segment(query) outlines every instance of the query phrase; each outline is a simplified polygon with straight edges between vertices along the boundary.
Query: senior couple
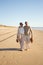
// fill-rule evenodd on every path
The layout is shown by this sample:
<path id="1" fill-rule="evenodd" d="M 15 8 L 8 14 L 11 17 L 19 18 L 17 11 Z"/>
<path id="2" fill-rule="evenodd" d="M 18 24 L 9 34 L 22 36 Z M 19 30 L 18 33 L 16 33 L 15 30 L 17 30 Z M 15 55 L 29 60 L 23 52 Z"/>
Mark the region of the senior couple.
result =
<path id="1" fill-rule="evenodd" d="M 32 43 L 33 42 L 33 38 L 32 31 L 30 27 L 29 25 L 28 27 L 28 23 L 29 22 L 25 21 L 25 25 L 24 27 L 22 22 L 20 22 L 20 26 L 18 28 L 17 37 L 16 41 L 20 43 L 20 50 L 21 52 L 24 48 L 24 41 L 26 44 L 26 49 L 25 49 L 26 51 L 29 47 L 29 43 L 31 42 Z"/>

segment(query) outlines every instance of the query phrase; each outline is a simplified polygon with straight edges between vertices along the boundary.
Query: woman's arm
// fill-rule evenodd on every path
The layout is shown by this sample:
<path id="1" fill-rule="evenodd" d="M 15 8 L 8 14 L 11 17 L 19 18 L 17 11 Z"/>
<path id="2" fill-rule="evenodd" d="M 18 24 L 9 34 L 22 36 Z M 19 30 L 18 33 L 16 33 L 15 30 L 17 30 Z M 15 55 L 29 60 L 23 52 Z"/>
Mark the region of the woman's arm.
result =
<path id="1" fill-rule="evenodd" d="M 16 42 L 20 41 L 19 40 L 19 28 L 18 26 L 17 35 Z"/>

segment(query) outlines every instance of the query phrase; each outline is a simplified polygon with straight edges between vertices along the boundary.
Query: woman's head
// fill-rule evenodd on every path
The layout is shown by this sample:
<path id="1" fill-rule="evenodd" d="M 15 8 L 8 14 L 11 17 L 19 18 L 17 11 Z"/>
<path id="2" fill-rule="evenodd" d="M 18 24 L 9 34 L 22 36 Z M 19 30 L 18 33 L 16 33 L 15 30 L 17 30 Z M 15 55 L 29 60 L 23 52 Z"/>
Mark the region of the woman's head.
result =
<path id="1" fill-rule="evenodd" d="M 21 28 L 23 25 L 23 23 L 21 21 L 20 24 Z"/>

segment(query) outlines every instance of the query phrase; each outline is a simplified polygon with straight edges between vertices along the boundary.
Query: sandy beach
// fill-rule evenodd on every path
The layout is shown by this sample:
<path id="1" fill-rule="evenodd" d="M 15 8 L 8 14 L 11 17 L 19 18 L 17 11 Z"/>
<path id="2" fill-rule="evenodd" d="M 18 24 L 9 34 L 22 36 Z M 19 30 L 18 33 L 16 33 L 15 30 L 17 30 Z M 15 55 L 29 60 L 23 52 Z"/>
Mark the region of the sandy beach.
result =
<path id="1" fill-rule="evenodd" d="M 29 48 L 26 52 L 25 50 L 23 51 L 19 51 L 20 46 L 19 43 L 16 42 L 16 40 L 17 28 L 15 27 L 10 27 L 12 28 L 8 27 L 0 27 L 0 65 L 43 65 L 43 31 L 35 30 L 33 30 L 33 35 L 34 39 L 33 43 L 30 43 L 30 50 Z M 25 46 L 24 47 L 25 49 Z"/>

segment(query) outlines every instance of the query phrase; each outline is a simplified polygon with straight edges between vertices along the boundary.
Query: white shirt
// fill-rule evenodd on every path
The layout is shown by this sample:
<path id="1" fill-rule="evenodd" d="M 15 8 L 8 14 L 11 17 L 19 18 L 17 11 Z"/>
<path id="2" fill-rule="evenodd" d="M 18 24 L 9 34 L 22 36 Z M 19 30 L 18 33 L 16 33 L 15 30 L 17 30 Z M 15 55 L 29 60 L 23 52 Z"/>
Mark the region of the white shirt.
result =
<path id="1" fill-rule="evenodd" d="M 18 31 L 19 33 L 20 34 L 24 34 L 24 28 L 22 27 L 20 27 Z"/>

